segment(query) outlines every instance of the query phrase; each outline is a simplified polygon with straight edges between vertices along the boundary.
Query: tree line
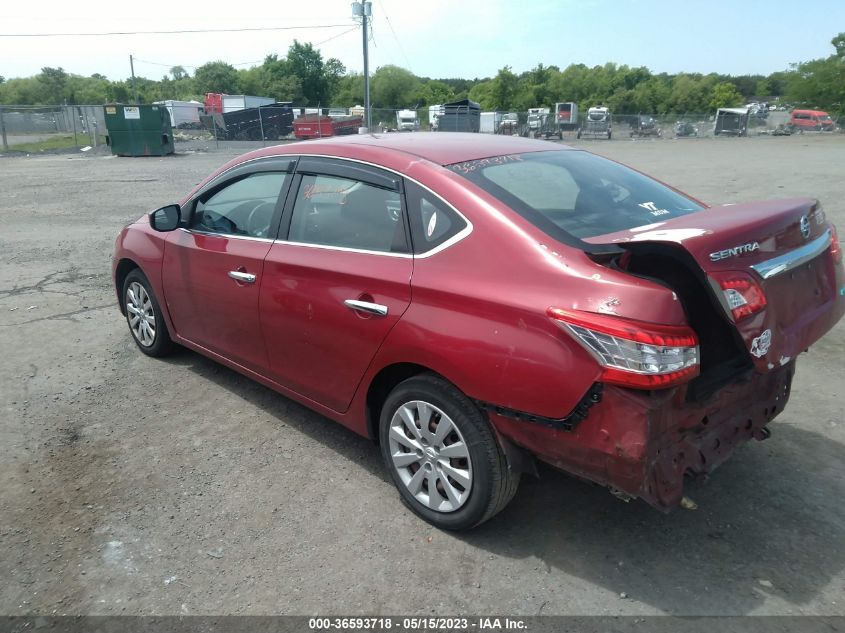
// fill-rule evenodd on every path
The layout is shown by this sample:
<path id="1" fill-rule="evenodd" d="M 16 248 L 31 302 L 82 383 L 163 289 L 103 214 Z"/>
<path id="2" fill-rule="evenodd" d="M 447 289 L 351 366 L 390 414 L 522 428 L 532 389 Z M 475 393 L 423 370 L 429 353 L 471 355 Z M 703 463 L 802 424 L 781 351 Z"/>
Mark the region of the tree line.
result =
<path id="1" fill-rule="evenodd" d="M 778 99 L 785 103 L 823 109 L 839 114 L 845 113 L 845 32 L 830 40 L 835 52 L 831 56 L 792 65 L 790 69 L 769 74 L 732 76 L 714 73 L 653 74 L 648 68 L 609 63 L 592 67 L 576 63 L 563 68 L 541 64 L 519 75 L 506 65 L 494 77 L 479 79 L 437 79 L 416 76 L 408 70 L 394 65 L 381 66 L 371 77 L 371 103 L 374 108 L 418 108 L 468 98 L 479 103 L 483 110 L 520 111 L 561 101 L 574 101 L 583 109 L 601 102 L 617 113 L 662 113 L 707 112 L 719 107 L 739 105 L 753 99 Z M 136 94 L 142 103 L 171 99 L 201 101 L 206 92 L 261 95 L 305 106 L 352 106 L 364 102 L 363 75 L 349 72 L 338 58 L 325 59 L 310 43 L 293 42 L 284 57 L 269 54 L 260 65 L 241 70 L 223 61 L 212 61 L 195 69 L 193 76 L 181 66 L 175 66 L 159 80 L 139 77 L 113 81 L 100 74 L 85 77 L 47 66 L 35 77 L 0 79 L 0 104 L 17 105 L 97 104 L 111 102 L 134 102 Z"/>

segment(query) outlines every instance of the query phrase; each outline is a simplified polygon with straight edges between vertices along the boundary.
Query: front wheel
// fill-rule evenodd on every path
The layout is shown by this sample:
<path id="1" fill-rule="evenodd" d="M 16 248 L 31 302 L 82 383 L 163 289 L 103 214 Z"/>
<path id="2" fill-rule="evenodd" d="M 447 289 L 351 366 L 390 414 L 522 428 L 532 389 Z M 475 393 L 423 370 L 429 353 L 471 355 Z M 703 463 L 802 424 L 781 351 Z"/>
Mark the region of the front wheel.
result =
<path id="1" fill-rule="evenodd" d="M 404 503 L 415 513 L 436 527 L 449 530 L 463 530 L 477 526 L 501 511 L 514 496 L 519 482 L 519 474 L 509 469 L 506 459 L 487 421 L 475 405 L 453 385 L 435 375 L 423 374 L 402 382 L 390 393 L 383 406 L 380 419 L 380 442 L 383 459 Z"/>
<path id="2" fill-rule="evenodd" d="M 161 310 L 146 276 L 140 270 L 136 269 L 128 274 L 123 285 L 124 310 L 129 328 L 135 342 L 139 348 L 144 354 L 154 357 L 160 357 L 168 354 L 173 350 L 174 346 L 166 326 Z"/>

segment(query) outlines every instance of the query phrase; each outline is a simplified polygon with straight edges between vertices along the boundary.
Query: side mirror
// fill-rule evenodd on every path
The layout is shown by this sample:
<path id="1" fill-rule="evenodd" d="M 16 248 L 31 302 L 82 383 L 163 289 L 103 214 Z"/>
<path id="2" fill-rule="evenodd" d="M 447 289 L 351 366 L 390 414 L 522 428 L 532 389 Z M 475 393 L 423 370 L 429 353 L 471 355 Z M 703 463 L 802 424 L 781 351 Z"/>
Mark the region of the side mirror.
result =
<path id="1" fill-rule="evenodd" d="M 164 232 L 175 230 L 179 226 L 181 219 L 181 210 L 180 206 L 176 204 L 172 204 L 158 209 L 149 214 L 150 224 L 154 230 Z"/>

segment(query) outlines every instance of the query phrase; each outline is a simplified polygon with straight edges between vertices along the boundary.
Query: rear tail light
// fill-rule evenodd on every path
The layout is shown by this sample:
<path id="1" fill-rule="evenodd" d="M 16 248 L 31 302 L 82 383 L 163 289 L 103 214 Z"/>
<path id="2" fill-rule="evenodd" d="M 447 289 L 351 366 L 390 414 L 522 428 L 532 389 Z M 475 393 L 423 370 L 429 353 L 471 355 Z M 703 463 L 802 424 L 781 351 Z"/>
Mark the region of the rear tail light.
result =
<path id="1" fill-rule="evenodd" d="M 699 373 L 699 354 L 697 337 L 691 328 L 684 326 L 673 326 L 647 323 L 618 317 L 558 308 L 548 308 L 547 315 L 572 335 L 598 361 L 602 368 L 601 381 L 638 389 L 657 389 L 669 387 L 688 381 Z"/>
<path id="2" fill-rule="evenodd" d="M 766 298 L 760 285 L 749 275 L 742 273 L 717 273 L 713 275 L 721 288 L 734 321 L 738 322 L 762 310 L 767 304 Z"/>
<path id="3" fill-rule="evenodd" d="M 830 252 L 833 259 L 835 263 L 840 263 L 842 260 L 842 254 L 841 245 L 838 238 L 836 227 L 831 224 L 831 241 Z"/>

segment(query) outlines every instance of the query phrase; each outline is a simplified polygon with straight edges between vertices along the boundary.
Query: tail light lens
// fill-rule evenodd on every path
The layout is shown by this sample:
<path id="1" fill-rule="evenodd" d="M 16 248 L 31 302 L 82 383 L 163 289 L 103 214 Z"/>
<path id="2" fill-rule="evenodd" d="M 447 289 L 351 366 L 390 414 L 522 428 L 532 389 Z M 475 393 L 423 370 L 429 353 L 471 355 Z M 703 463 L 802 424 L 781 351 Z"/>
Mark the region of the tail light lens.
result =
<path id="1" fill-rule="evenodd" d="M 601 381 L 638 389 L 657 389 L 669 387 L 688 381 L 699 373 L 699 354 L 697 337 L 691 328 L 684 326 L 673 326 L 647 323 L 613 316 L 550 307 L 546 314 L 567 331 L 598 361 L 602 368 Z"/>
<path id="2" fill-rule="evenodd" d="M 842 260 L 842 254 L 841 245 L 838 238 L 836 227 L 831 224 L 831 241 L 830 252 L 833 259 L 835 263 L 840 263 Z"/>
<path id="3" fill-rule="evenodd" d="M 760 285 L 750 276 L 743 273 L 718 274 L 713 275 L 721 287 L 734 321 L 738 322 L 762 310 L 767 304 L 766 298 Z"/>

